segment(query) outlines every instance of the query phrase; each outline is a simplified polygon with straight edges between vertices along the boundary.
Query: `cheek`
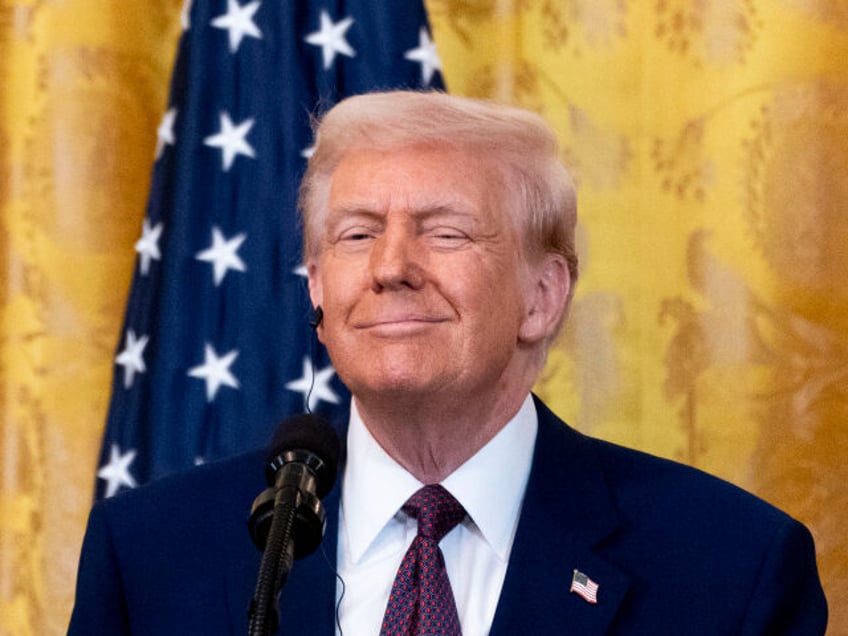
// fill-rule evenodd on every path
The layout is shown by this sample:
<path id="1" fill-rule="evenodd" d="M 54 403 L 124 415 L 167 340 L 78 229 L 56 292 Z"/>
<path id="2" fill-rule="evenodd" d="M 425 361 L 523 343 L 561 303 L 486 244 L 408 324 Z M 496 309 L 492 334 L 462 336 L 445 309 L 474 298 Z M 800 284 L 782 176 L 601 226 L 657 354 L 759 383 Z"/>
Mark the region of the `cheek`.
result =
<path id="1" fill-rule="evenodd" d="M 471 337 L 487 334 L 498 343 L 517 334 L 523 316 L 524 304 L 523 294 L 514 270 L 504 268 L 497 271 L 488 271 L 483 275 L 464 280 L 462 285 L 465 300 L 464 309 L 469 319 L 468 323 L 472 330 Z"/>
<path id="2" fill-rule="evenodd" d="M 362 286 L 359 270 L 355 263 L 342 263 L 331 256 L 325 256 L 322 265 L 323 276 L 321 282 L 322 297 L 325 312 L 329 310 L 335 312 L 345 305 L 350 303 L 357 292 Z"/>

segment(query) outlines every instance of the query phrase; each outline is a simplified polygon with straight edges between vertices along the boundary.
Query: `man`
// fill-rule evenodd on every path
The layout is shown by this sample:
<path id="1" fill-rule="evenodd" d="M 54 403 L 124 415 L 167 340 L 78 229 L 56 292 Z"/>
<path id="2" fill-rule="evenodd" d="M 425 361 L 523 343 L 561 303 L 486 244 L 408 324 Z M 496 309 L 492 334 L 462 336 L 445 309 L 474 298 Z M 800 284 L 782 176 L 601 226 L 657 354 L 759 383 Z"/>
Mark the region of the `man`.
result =
<path id="1" fill-rule="evenodd" d="M 555 634 L 823 634 L 827 610 L 817 573 L 812 538 L 802 525 L 756 498 L 698 471 L 582 436 L 561 422 L 530 391 L 567 311 L 578 272 L 574 249 L 575 199 L 572 183 L 558 160 L 554 136 L 540 118 L 521 110 L 434 93 L 396 93 L 356 96 L 337 105 L 323 118 L 301 192 L 310 297 L 322 316 L 316 330 L 353 397 L 342 478 L 326 500 L 328 519 L 323 548 L 295 565 L 281 598 L 281 633 L 286 634 Z M 84 547 L 71 634 L 242 633 L 259 559 L 242 524 L 246 509 L 262 487 L 260 457 L 252 455 L 207 466 L 94 506 Z"/>

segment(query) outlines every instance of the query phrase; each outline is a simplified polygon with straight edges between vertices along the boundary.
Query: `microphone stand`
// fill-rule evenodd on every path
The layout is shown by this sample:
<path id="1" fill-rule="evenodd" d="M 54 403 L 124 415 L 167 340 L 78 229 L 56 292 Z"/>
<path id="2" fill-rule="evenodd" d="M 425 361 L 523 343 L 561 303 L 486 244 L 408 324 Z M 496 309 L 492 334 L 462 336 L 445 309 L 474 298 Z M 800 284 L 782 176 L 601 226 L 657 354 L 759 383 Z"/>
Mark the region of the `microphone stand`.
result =
<path id="1" fill-rule="evenodd" d="M 249 636 L 269 636 L 279 629 L 278 603 L 279 597 L 293 564 L 294 556 L 294 542 L 292 536 L 297 510 L 301 502 L 301 492 L 295 487 L 295 497 L 291 497 L 291 486 L 278 489 L 275 498 L 273 519 L 268 535 L 266 547 L 262 557 L 254 595 L 249 612 Z"/>
<path id="2" fill-rule="evenodd" d="M 255 590 L 248 613 L 249 622 L 248 636 L 269 636 L 280 628 L 279 599 L 295 560 L 306 557 L 317 549 L 323 537 L 325 513 L 320 497 L 326 495 L 334 482 L 339 451 L 338 439 L 330 424 L 314 416 L 307 415 L 289 419 L 285 430 L 278 428 L 275 445 L 266 468 L 266 478 L 271 486 L 262 492 L 253 503 L 248 525 L 253 541 L 263 552 Z"/>

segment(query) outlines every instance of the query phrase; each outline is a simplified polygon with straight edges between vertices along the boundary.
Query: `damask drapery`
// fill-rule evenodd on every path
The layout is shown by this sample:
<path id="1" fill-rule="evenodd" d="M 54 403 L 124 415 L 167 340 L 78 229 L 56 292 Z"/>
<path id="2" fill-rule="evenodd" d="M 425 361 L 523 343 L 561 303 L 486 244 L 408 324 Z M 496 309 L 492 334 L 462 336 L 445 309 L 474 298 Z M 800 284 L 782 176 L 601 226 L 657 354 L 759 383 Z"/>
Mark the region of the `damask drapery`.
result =
<path id="1" fill-rule="evenodd" d="M 143 0 L 47 1 L 0 1 L 0 274 L 0 533 L 0 635 L 16 636 L 64 634 L 70 612 L 79 548 L 92 495 L 98 452 L 109 396 L 114 352 L 133 265 L 133 245 L 140 232 L 158 126 L 165 103 L 176 39 L 180 29 L 179 6 L 172 2 Z"/>
<path id="2" fill-rule="evenodd" d="M 579 185 L 581 277 L 566 331 L 555 346 L 536 391 L 562 416 L 585 432 L 698 466 L 745 487 L 805 522 L 815 534 L 821 573 L 832 613 L 829 633 L 848 633 L 848 555 L 844 538 L 848 441 L 848 103 L 848 3 L 811 0 L 655 0 L 525 0 L 505 3 L 431 0 L 430 11 L 450 91 L 513 101 L 544 113 L 556 127 Z"/>

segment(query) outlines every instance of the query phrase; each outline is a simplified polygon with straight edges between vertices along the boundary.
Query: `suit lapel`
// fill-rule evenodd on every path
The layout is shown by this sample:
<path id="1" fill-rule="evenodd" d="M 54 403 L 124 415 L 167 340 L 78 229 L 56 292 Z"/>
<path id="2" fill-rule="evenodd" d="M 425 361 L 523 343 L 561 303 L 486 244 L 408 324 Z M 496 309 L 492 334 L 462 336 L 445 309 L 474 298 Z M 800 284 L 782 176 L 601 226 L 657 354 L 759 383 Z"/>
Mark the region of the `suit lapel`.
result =
<path id="1" fill-rule="evenodd" d="M 606 485 L 603 473 L 588 439 L 566 426 L 537 399 L 536 405 L 539 416 L 539 427 L 530 477 L 501 595 L 490 635 L 505 636 L 518 633 L 559 634 L 565 629 L 586 635 L 605 633 L 627 591 L 629 578 L 596 552 L 596 546 L 614 533 L 618 525 L 618 516 Z M 591 603 L 576 593 L 569 592 L 575 568 L 598 584 L 597 603 Z"/>

